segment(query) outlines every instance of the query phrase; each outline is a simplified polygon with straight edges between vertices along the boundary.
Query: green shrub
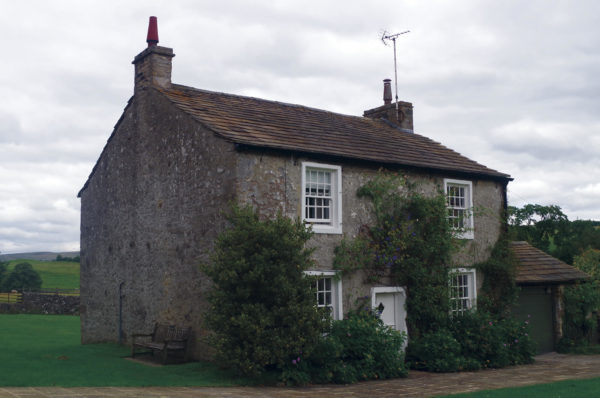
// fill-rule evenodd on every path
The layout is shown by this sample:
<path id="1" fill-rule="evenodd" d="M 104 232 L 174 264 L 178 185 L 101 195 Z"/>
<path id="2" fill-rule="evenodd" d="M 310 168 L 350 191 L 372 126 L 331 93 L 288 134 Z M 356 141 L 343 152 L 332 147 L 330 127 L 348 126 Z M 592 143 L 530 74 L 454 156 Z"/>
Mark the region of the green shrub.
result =
<path id="1" fill-rule="evenodd" d="M 451 324 L 452 334 L 460 344 L 463 357 L 475 360 L 483 368 L 499 368 L 512 365 L 531 363 L 535 354 L 535 346 L 529 334 L 528 323 L 522 323 L 512 318 L 496 319 L 488 313 L 480 311 L 473 311 L 454 318 Z"/>
<path id="2" fill-rule="evenodd" d="M 262 221 L 252 208 L 234 206 L 228 220 L 232 226 L 218 236 L 211 263 L 201 267 L 215 285 L 208 297 L 210 305 L 206 318 L 208 326 L 213 331 L 212 342 L 221 363 L 235 369 L 244 374 L 257 376 L 268 370 L 282 371 L 289 363 L 302 355 L 310 355 L 321 336 L 327 316 L 315 306 L 314 281 L 303 273 L 312 265 L 311 251 L 305 248 L 305 244 L 312 235 L 299 220 L 293 221 L 279 214 L 275 219 Z"/>
<path id="3" fill-rule="evenodd" d="M 330 338 L 338 341 L 343 348 L 340 359 L 346 366 L 354 369 L 358 380 L 384 379 L 402 376 L 406 376 L 406 368 L 404 364 L 404 358 L 403 345 L 405 341 L 405 335 L 383 324 L 382 320 L 373 313 L 365 311 L 349 313 L 347 319 L 333 323 Z"/>
<path id="4" fill-rule="evenodd" d="M 404 333 L 395 330 L 385 325 L 375 314 L 366 311 L 349 313 L 346 319 L 333 322 L 330 333 L 323 337 L 317 348 L 309 358 L 304 367 L 296 362 L 293 366 L 309 374 L 312 381 L 316 383 L 326 383 L 330 382 L 347 384 L 356 382 L 360 380 L 383 379 L 407 376 L 407 369 L 404 360 L 403 348 L 406 337 Z"/>
<path id="5" fill-rule="evenodd" d="M 13 270 L 5 277 L 1 287 L 6 291 L 26 289 L 29 290 L 39 290 L 42 284 L 42 280 L 38 272 L 34 270 L 31 264 L 25 262 L 17 264 Z"/>
<path id="6" fill-rule="evenodd" d="M 565 314 L 563 326 L 563 339 L 559 342 L 558 350 L 562 352 L 572 352 L 589 351 L 592 343 L 592 338 L 597 328 L 597 320 L 594 313 L 600 309 L 600 250 L 589 249 L 580 255 L 575 257 L 574 266 L 590 275 L 590 279 L 565 288 L 564 293 L 564 302 Z"/>
<path id="7" fill-rule="evenodd" d="M 521 323 L 511 318 L 497 320 L 487 312 L 472 311 L 455 317 L 451 320 L 449 328 L 437 330 L 411 342 L 406 352 L 411 368 L 436 372 L 451 372 L 484 368 L 499 368 L 511 365 L 531 363 L 535 354 L 535 345 L 529 335 L 529 328 L 527 323 Z"/>
<path id="8" fill-rule="evenodd" d="M 463 370 L 472 370 L 479 369 L 479 364 L 475 361 L 469 361 L 463 357 L 460 344 L 454 337 L 451 331 L 446 328 L 427 333 L 414 341 L 411 341 L 407 349 L 407 358 L 411 368 L 421 370 L 436 372 L 455 372 Z"/>
<path id="9" fill-rule="evenodd" d="M 571 286 L 567 286 L 564 291 L 565 316 L 563 325 L 564 337 L 565 341 L 560 344 L 562 350 L 566 350 L 570 346 L 572 347 L 589 345 L 592 337 L 597 327 L 597 318 L 591 312 L 597 310 L 600 304 L 600 283 L 596 281 L 585 281 Z"/>

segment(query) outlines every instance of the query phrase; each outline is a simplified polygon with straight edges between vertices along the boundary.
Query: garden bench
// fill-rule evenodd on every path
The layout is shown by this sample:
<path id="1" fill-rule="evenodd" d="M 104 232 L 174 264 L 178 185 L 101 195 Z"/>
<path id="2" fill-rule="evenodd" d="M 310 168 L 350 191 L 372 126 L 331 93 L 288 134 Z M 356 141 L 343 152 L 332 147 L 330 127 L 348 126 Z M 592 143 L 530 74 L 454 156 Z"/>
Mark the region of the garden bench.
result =
<path id="1" fill-rule="evenodd" d="M 184 361 L 187 361 L 187 350 L 188 342 L 191 336 L 191 327 L 180 327 L 175 325 L 171 325 L 156 323 L 152 334 L 132 334 L 132 351 L 131 355 L 133 359 L 136 354 L 161 352 L 162 357 L 162 361 L 165 365 L 169 354 L 176 353 L 183 353 Z M 138 352 L 138 348 L 145 351 Z"/>

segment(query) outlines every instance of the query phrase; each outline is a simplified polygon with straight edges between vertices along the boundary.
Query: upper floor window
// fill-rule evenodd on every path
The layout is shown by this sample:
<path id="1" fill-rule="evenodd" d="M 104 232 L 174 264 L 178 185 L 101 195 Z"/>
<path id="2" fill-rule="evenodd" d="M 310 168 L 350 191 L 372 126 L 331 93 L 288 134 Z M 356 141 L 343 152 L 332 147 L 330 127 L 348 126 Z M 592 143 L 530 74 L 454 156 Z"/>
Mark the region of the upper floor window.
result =
<path id="1" fill-rule="evenodd" d="M 307 223 L 312 224 L 313 231 L 317 233 L 342 233 L 341 215 L 342 211 L 341 172 L 341 167 L 337 166 L 306 162 L 302 162 L 302 219 Z"/>
<path id="2" fill-rule="evenodd" d="M 476 296 L 476 273 L 474 269 L 459 268 L 450 273 L 450 295 L 451 313 L 460 315 L 474 307 Z"/>
<path id="3" fill-rule="evenodd" d="M 448 219 L 451 227 L 459 233 L 459 237 L 466 239 L 474 239 L 472 209 L 473 205 L 472 194 L 472 185 L 471 181 L 444 179 L 444 185 L 447 201 L 448 215 Z"/>

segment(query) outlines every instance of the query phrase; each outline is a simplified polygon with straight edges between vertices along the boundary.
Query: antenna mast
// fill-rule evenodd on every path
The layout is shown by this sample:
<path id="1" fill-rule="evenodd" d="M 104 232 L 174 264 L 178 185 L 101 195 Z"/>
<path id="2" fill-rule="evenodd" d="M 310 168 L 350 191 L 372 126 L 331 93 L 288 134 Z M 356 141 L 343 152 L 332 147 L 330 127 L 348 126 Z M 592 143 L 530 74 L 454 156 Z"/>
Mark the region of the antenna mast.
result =
<path id="1" fill-rule="evenodd" d="M 395 89 L 396 109 L 397 113 L 399 111 L 398 100 L 398 96 L 397 73 L 397 67 L 396 44 L 396 40 L 399 36 L 410 32 L 409 30 L 394 34 L 390 34 L 386 31 L 383 32 L 381 39 L 383 43 L 387 46 L 389 40 L 393 40 L 394 56 L 395 82 Z"/>

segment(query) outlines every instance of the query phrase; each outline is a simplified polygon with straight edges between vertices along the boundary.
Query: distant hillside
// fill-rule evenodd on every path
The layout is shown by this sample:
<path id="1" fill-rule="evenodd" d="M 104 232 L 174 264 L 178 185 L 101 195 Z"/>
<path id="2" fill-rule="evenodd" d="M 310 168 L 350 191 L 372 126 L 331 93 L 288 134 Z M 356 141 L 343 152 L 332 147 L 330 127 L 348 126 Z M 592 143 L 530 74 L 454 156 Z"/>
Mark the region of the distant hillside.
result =
<path id="1" fill-rule="evenodd" d="M 70 252 L 40 252 L 18 253 L 4 254 L 0 254 L 0 261 L 8 261 L 18 259 L 24 259 L 42 261 L 50 261 L 55 260 L 58 255 L 65 257 L 72 257 L 79 256 L 80 252 L 78 251 L 74 251 Z"/>

